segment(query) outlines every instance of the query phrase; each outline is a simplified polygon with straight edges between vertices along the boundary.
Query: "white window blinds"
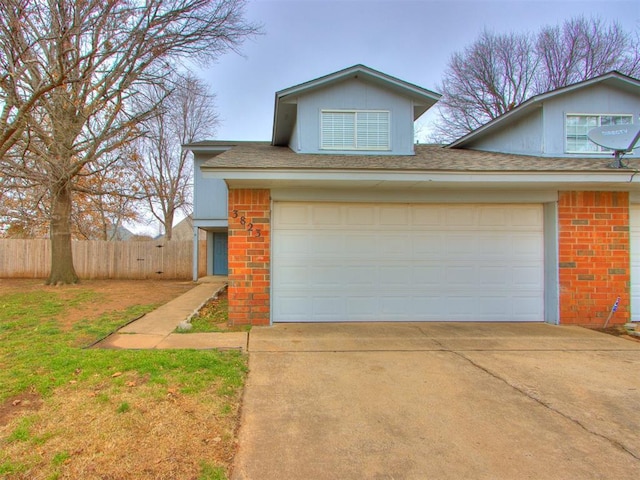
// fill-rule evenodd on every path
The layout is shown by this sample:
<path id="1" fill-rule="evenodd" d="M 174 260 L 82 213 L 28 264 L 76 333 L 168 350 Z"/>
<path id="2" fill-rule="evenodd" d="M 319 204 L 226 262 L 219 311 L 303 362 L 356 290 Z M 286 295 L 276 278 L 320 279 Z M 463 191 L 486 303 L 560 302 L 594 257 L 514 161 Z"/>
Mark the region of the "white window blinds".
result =
<path id="1" fill-rule="evenodd" d="M 349 150 L 390 150 L 390 112 L 386 111 L 321 111 L 321 149 Z"/>

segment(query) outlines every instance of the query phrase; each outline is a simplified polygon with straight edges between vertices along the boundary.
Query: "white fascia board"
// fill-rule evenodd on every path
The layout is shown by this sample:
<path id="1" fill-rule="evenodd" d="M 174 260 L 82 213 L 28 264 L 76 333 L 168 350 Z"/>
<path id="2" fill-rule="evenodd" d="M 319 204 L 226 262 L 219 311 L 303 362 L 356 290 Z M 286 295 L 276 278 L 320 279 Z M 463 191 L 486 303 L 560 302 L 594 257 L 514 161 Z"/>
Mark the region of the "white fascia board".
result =
<path id="1" fill-rule="evenodd" d="M 229 150 L 234 147 L 231 145 L 225 145 L 211 146 L 201 145 L 203 146 L 197 145 L 183 145 L 182 148 L 184 150 L 190 151 L 194 153 L 210 153 L 214 156 L 225 152 Z"/>
<path id="2" fill-rule="evenodd" d="M 441 94 L 426 89 L 362 65 L 356 65 L 337 72 L 284 89 L 276 92 L 276 102 L 286 97 L 298 95 L 337 82 L 354 75 L 360 74 L 393 86 L 411 95 L 426 99 L 434 103 L 441 98 Z"/>
<path id="3" fill-rule="evenodd" d="M 204 178 L 215 178 L 231 181 L 235 180 L 268 181 L 340 181 L 345 182 L 374 181 L 413 182 L 480 183 L 520 183 L 525 184 L 546 183 L 625 184 L 640 187 L 640 177 L 634 181 L 635 173 L 630 171 L 616 172 L 505 172 L 453 172 L 449 171 L 439 172 L 375 171 L 347 171 L 325 170 L 319 171 L 307 170 L 303 171 L 275 170 L 225 171 L 221 170 L 211 171 L 204 170 L 202 174 Z"/>

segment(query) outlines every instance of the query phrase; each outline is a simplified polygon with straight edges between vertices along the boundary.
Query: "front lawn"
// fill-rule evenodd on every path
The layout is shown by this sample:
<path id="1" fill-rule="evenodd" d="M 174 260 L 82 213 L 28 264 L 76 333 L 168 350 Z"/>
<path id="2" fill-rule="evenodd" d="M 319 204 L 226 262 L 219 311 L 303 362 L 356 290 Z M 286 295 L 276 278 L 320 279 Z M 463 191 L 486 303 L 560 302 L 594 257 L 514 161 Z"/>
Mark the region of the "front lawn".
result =
<path id="1" fill-rule="evenodd" d="M 141 295 L 131 295 L 131 301 L 120 301 L 121 308 L 96 314 L 98 304 L 113 301 L 113 292 L 89 281 L 79 286 L 14 289 L 9 293 L 0 293 L 0 478 L 7 479 L 100 479 L 156 479 L 163 478 L 206 479 L 225 478 L 234 455 L 240 396 L 247 370 L 246 357 L 237 351 L 151 350 L 147 351 L 105 350 L 82 348 L 158 305 L 144 303 L 144 282 L 131 282 L 130 288 L 140 288 Z"/>

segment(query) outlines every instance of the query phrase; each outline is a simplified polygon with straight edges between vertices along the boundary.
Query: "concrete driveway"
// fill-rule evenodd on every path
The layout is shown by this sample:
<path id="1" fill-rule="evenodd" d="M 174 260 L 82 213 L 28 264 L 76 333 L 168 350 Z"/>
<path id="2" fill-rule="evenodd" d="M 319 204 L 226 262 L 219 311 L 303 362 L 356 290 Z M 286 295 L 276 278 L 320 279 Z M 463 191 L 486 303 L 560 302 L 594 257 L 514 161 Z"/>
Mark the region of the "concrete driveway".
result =
<path id="1" fill-rule="evenodd" d="M 244 400 L 239 448 L 232 480 L 411 479 L 640 479 L 640 343 L 574 327 L 560 327 L 541 324 L 402 323 L 369 324 L 284 324 L 251 330 L 249 345 L 250 372 Z"/>

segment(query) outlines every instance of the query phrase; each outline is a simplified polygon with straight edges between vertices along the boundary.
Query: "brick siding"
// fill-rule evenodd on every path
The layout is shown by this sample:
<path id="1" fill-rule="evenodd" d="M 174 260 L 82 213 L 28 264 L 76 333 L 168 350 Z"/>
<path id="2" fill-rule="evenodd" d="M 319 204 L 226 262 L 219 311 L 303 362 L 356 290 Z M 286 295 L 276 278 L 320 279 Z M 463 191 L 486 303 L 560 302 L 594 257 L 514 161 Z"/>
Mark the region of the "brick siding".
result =
<path id="1" fill-rule="evenodd" d="M 229 189 L 228 265 L 229 293 L 229 324 L 234 325 L 268 325 L 270 321 L 270 190 L 236 189 Z"/>
<path id="2" fill-rule="evenodd" d="M 620 324 L 629 321 L 630 304 L 629 197 L 627 192 L 560 192 L 558 201 L 560 310 L 560 323 L 599 327 L 603 326 L 618 296 L 621 302 L 608 324 Z"/>

